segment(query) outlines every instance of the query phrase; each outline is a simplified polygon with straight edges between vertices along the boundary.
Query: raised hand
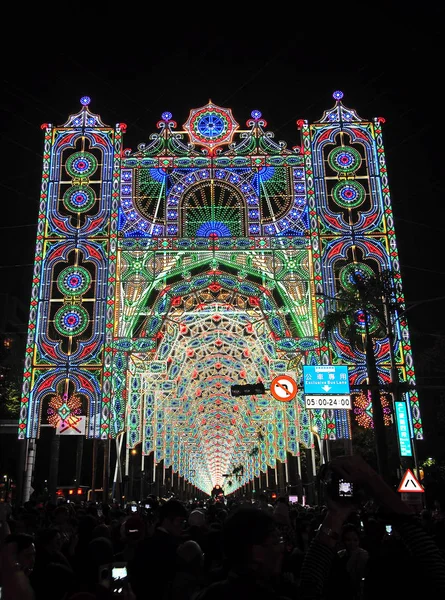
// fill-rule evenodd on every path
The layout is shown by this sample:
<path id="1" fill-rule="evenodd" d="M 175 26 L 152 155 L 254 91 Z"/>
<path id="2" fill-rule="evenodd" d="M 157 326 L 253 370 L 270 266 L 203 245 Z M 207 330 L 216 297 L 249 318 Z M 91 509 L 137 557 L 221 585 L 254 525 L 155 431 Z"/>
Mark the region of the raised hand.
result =
<path id="1" fill-rule="evenodd" d="M 338 474 L 339 477 L 355 484 L 361 488 L 371 496 L 387 511 L 395 513 L 408 515 L 413 514 L 412 508 L 402 501 L 397 492 L 394 491 L 372 467 L 359 455 L 338 456 L 329 463 L 329 467 Z"/>

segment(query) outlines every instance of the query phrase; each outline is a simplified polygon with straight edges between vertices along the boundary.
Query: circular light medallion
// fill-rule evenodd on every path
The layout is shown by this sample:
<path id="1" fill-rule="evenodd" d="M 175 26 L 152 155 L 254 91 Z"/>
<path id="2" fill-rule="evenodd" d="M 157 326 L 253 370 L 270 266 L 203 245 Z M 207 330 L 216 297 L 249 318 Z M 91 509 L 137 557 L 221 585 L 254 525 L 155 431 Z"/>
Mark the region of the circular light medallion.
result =
<path id="1" fill-rule="evenodd" d="M 366 329 L 366 320 L 369 333 L 374 333 L 379 330 L 381 326 L 377 318 L 372 315 L 360 309 L 355 312 L 354 317 L 348 317 L 347 320 L 349 324 L 353 322 L 360 333 L 365 333 Z"/>
<path id="2" fill-rule="evenodd" d="M 59 274 L 57 284 L 60 291 L 67 296 L 78 296 L 84 294 L 89 289 L 91 282 L 91 275 L 85 268 L 77 266 L 71 266 L 66 268 Z"/>
<path id="3" fill-rule="evenodd" d="M 65 193 L 63 197 L 63 203 L 66 209 L 73 212 L 77 212 L 81 213 L 86 212 L 94 205 L 96 199 L 93 189 L 87 186 L 71 186 Z"/>
<path id="4" fill-rule="evenodd" d="M 339 277 L 342 287 L 349 292 L 353 292 L 357 290 L 357 285 L 368 280 L 375 275 L 374 271 L 367 265 L 363 263 L 351 263 L 346 265 L 340 270 Z"/>
<path id="5" fill-rule="evenodd" d="M 334 187 L 332 191 L 332 195 L 336 203 L 343 208 L 357 208 L 362 204 L 365 198 L 365 189 L 358 181 L 339 181 Z"/>
<path id="6" fill-rule="evenodd" d="M 98 162 L 96 158 L 93 154 L 86 152 L 78 152 L 70 155 L 66 162 L 66 169 L 72 177 L 83 178 L 89 177 L 96 171 Z"/>
<path id="7" fill-rule="evenodd" d="M 183 128 L 189 133 L 191 142 L 202 145 L 207 146 L 213 150 L 217 146 L 230 143 L 235 132 L 238 127 L 238 123 L 233 118 L 230 109 L 225 109 L 211 103 L 199 109 L 191 111 L 188 119 Z"/>
<path id="8" fill-rule="evenodd" d="M 54 324 L 56 329 L 61 335 L 68 336 L 76 336 L 82 334 L 87 328 L 89 320 L 89 315 L 86 309 L 78 305 L 71 304 L 62 306 L 56 313 L 54 319 Z"/>
<path id="9" fill-rule="evenodd" d="M 218 138 L 224 134 L 227 128 L 227 123 L 220 114 L 212 111 L 212 112 L 205 113 L 198 118 L 195 123 L 195 130 L 204 138 L 211 140 L 215 138 Z"/>
<path id="10" fill-rule="evenodd" d="M 351 147 L 344 146 L 335 148 L 331 151 L 328 157 L 328 161 L 332 169 L 341 173 L 350 173 L 358 170 L 361 164 L 361 157 L 358 151 Z"/>

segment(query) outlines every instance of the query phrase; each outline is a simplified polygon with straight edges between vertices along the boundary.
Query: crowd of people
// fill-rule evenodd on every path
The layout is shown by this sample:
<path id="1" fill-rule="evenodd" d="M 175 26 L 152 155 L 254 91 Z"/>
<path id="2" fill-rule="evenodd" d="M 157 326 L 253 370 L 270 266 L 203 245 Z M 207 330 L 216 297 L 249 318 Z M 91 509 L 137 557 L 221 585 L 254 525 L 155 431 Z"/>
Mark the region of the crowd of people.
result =
<path id="1" fill-rule="evenodd" d="M 124 507 L 102 503 L 69 503 L 15 506 L 0 503 L 0 572 L 1 600 L 195 600 L 321 600 L 325 599 L 368 600 L 400 597 L 417 599 L 426 593 L 439 597 L 445 593 L 445 516 L 440 509 L 415 511 L 358 455 L 335 458 L 328 466 L 342 480 L 351 482 L 364 493 L 360 503 L 328 494 L 324 506 L 291 505 L 286 497 L 279 497 L 272 504 L 265 494 L 258 493 L 253 498 L 184 502 L 176 498 L 165 500 L 149 496 L 142 504 L 133 502 Z"/>

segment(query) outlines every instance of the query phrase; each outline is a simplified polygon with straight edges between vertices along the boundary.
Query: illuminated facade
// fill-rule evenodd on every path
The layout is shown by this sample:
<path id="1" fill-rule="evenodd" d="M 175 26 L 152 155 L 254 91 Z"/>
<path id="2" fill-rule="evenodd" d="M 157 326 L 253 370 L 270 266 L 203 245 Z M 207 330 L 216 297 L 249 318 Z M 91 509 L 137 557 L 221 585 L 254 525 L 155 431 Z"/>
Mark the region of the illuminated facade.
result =
<path id="1" fill-rule="evenodd" d="M 365 355 L 353 349 L 338 331 L 329 348 L 320 336 L 325 316 L 331 310 L 328 298 L 350 285 L 351 272 L 367 276 L 382 269 L 392 270 L 401 311 L 404 303 L 381 131 L 383 118 L 366 121 L 342 104 L 342 92 L 334 92 L 335 104 L 318 122 L 297 121 L 302 143 L 290 149 L 274 138 L 260 112 L 255 109 L 242 130 L 230 110 L 211 103 L 192 111 L 180 132 L 170 113 L 164 112 L 150 141 L 134 151 L 124 148 L 125 124 L 110 127 L 89 110 L 90 99 L 81 98 L 81 109 L 61 126 L 45 124 L 43 169 L 19 437 L 39 438 L 40 422 L 66 422 L 85 414 L 87 438 L 116 438 L 125 432 L 127 447 L 141 445 L 142 451 L 207 493 L 238 463 L 245 466 L 235 488 L 313 444 L 312 424 L 323 437 L 334 439 L 350 437 L 350 414 L 347 410 L 306 411 L 301 389 L 292 403 L 277 402 L 271 395 L 231 397 L 230 385 L 262 381 L 267 386 L 274 377 L 288 372 L 300 382 L 303 364 L 347 364 L 352 387 L 367 383 Z M 407 323 L 397 318 L 394 324 L 394 355 L 401 380 L 415 384 Z M 376 340 L 376 359 L 381 384 L 392 381 L 388 338 Z M 405 394 L 416 438 L 423 438 L 417 393 Z"/>

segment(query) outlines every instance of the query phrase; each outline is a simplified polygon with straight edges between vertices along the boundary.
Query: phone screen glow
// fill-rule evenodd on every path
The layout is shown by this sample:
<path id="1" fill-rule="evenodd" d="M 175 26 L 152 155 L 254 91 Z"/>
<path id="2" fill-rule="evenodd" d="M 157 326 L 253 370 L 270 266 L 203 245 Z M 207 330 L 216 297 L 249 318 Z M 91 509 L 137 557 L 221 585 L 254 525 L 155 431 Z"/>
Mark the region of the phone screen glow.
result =
<path id="1" fill-rule="evenodd" d="M 339 482 L 339 487 L 338 492 L 339 496 L 344 497 L 352 497 L 353 495 L 353 484 L 344 480 L 340 479 Z"/>
<path id="2" fill-rule="evenodd" d="M 113 567 L 112 570 L 112 578 L 115 580 L 123 579 L 127 577 L 127 569 L 124 565 L 123 567 Z"/>

